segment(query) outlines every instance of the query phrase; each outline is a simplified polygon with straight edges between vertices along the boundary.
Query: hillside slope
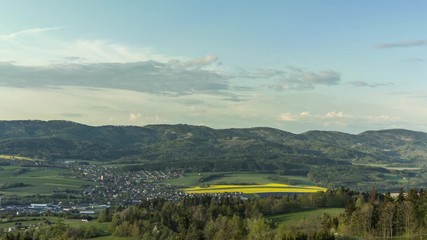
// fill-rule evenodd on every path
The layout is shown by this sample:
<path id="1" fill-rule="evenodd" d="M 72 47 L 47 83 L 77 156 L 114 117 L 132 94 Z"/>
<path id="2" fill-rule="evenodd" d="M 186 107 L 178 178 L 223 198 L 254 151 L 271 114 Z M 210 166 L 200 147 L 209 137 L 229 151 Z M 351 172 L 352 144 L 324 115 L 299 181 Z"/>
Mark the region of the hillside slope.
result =
<path id="1" fill-rule="evenodd" d="M 144 127 L 122 126 L 108 126 L 94 127 L 66 121 L 0 121 L 0 150 L 2 154 L 20 155 L 43 159 L 88 159 L 105 160 L 132 159 L 136 158 L 145 160 L 173 162 L 186 161 L 221 161 L 226 160 L 241 161 L 271 161 L 290 162 L 301 157 L 310 162 L 334 160 L 335 161 L 370 163 L 423 163 L 427 156 L 427 133 L 399 129 L 376 131 L 369 131 L 356 135 L 338 132 L 322 131 L 312 131 L 301 134 L 295 134 L 271 128 L 225 129 L 218 130 L 202 126 L 178 125 L 149 125 Z"/>

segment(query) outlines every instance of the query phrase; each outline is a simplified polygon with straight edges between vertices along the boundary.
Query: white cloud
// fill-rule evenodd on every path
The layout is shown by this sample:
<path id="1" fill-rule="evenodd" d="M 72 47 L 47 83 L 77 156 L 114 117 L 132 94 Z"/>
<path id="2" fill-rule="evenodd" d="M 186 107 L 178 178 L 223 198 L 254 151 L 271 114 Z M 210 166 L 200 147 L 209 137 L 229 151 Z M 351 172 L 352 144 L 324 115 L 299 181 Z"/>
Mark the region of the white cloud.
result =
<path id="1" fill-rule="evenodd" d="M 144 116 L 140 113 L 135 113 L 131 112 L 129 115 L 129 123 L 133 125 L 139 125 L 154 124 L 158 124 L 165 123 L 166 120 L 161 117 L 158 115 L 148 116 Z"/>
<path id="2" fill-rule="evenodd" d="M 8 34 L 0 35 L 0 62 L 12 62 L 16 65 L 29 66 L 45 66 L 53 64 L 59 64 L 78 63 L 82 64 L 101 63 L 126 63 L 150 61 L 154 61 L 162 63 L 166 63 L 170 62 L 170 66 L 174 63 L 180 67 L 188 68 L 193 67 L 201 68 L 210 65 L 219 59 L 213 55 L 208 55 L 192 59 L 178 56 L 170 56 L 163 54 L 155 53 L 151 48 L 132 46 L 104 40 L 82 39 L 63 39 L 51 34 L 45 34 L 51 31 L 63 29 L 59 27 L 54 27 L 50 28 L 38 28 L 30 29 Z"/>
<path id="3" fill-rule="evenodd" d="M 307 111 L 297 113 L 282 113 L 278 116 L 277 120 L 283 122 L 298 122 L 306 124 L 311 124 L 320 126 L 333 127 L 346 127 L 355 125 L 364 126 L 376 126 L 380 125 L 389 126 L 393 126 L 402 120 L 398 117 L 387 115 L 364 115 L 359 116 L 355 115 L 347 114 L 341 111 L 330 111 L 323 114 L 313 114 Z"/>
<path id="4" fill-rule="evenodd" d="M 339 112 L 331 111 L 332 112 L 328 112 L 325 116 L 327 118 L 342 118 L 347 117 L 343 112 Z"/>
<path id="5" fill-rule="evenodd" d="M 142 118 L 142 117 L 140 113 L 132 113 L 132 111 L 129 115 L 129 121 L 132 122 L 137 122 L 141 120 Z"/>
<path id="6" fill-rule="evenodd" d="M 310 112 L 304 111 L 306 112 L 301 112 L 300 115 L 302 117 L 310 117 L 311 116 Z"/>
<path id="7" fill-rule="evenodd" d="M 218 57 L 213 55 L 205 55 L 207 56 L 192 59 L 187 61 L 184 60 L 174 59 L 169 60 L 169 64 L 173 65 L 171 66 L 186 67 L 184 68 L 191 67 L 189 68 L 193 67 L 198 68 L 207 66 L 217 61 L 218 59 Z"/>
<path id="8" fill-rule="evenodd" d="M 283 121 L 292 122 L 297 121 L 302 119 L 311 117 L 312 115 L 311 116 L 310 112 L 305 111 L 298 114 L 286 113 L 281 113 L 278 118 L 278 120 Z"/>
<path id="9" fill-rule="evenodd" d="M 295 116 L 290 113 L 283 113 L 279 115 L 279 120 L 281 121 L 292 122 L 297 120 L 296 116 Z"/>

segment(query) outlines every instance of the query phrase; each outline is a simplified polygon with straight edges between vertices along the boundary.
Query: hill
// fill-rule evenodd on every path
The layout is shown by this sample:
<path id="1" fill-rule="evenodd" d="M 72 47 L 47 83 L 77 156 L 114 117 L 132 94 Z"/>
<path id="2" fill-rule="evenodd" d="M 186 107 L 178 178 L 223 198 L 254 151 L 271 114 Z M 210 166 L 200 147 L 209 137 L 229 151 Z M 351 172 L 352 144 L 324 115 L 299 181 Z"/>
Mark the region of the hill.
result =
<path id="1" fill-rule="evenodd" d="M 66 121 L 0 121 L 0 146 L 3 154 L 14 154 L 43 159 L 55 159 L 59 158 L 76 159 L 114 160 L 136 157 L 147 160 L 176 162 L 174 161 L 240 159 L 247 160 L 284 160 L 291 156 L 303 156 L 309 159 L 315 158 L 364 163 L 423 163 L 427 156 L 427 133 L 398 129 L 365 132 L 355 135 L 338 132 L 324 131 L 312 131 L 301 134 L 295 134 L 271 128 L 225 129 L 218 130 L 202 126 L 178 125 L 149 125 L 144 127 L 124 126 L 108 126 L 94 127 Z"/>
<path id="2" fill-rule="evenodd" d="M 114 163 L 139 163 L 131 168 L 147 168 L 152 169 L 181 168 L 194 171 L 241 171 L 274 172 L 281 174 L 306 175 L 314 169 L 320 170 L 326 167 L 337 169 L 355 169 L 356 173 L 361 171 L 368 172 L 373 171 L 379 174 L 388 174 L 383 169 L 374 168 L 371 166 L 380 164 L 397 167 L 425 167 L 427 156 L 427 133 L 398 129 L 375 131 L 367 131 L 357 135 L 330 131 L 311 131 L 300 134 L 296 134 L 271 128 L 223 129 L 214 129 L 207 127 L 181 124 L 175 125 L 149 125 L 144 127 L 126 126 L 106 126 L 94 127 L 66 121 L 0 121 L 0 154 L 17 155 L 39 159 L 54 160 L 73 159 L 107 161 Z M 321 174 L 320 179 L 327 178 Z M 319 173 L 311 177 L 319 177 Z"/>

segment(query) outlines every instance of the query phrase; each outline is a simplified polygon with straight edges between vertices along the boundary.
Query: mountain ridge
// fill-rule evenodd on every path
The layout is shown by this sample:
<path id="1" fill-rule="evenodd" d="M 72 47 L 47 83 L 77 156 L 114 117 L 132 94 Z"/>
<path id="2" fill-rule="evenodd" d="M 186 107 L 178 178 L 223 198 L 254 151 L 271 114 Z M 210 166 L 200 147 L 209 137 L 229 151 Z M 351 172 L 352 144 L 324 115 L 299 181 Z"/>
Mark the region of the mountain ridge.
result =
<path id="1" fill-rule="evenodd" d="M 135 126 L 91 126 L 70 121 L 54 120 L 50 121 L 32 120 L 17 120 L 13 121 L 0 121 L 0 150 L 4 154 L 19 154 L 44 159 L 69 158 L 85 159 L 85 153 L 90 159 L 103 160 L 114 160 L 126 158 L 135 158 L 158 161 L 183 159 L 172 154 L 173 151 L 185 153 L 187 160 L 216 155 L 215 160 L 221 160 L 221 156 L 230 156 L 237 155 L 239 159 L 251 153 L 260 160 L 282 160 L 290 155 L 310 157 L 323 157 L 335 160 L 354 162 L 417 162 L 427 157 L 427 150 L 422 149 L 427 145 L 427 133 L 403 129 L 370 130 L 357 134 L 353 134 L 335 131 L 323 131 L 315 130 L 297 134 L 273 128 L 265 127 L 218 129 L 203 126 L 199 126 L 184 124 L 169 124 L 149 125 L 141 127 Z"/>

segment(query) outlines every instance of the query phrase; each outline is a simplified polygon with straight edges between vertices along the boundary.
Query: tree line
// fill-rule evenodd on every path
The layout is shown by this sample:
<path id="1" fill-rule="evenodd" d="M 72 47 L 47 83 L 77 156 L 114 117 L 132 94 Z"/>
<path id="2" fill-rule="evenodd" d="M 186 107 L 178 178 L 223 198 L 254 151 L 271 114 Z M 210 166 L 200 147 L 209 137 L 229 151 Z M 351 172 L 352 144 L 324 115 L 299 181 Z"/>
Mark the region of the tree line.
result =
<path id="1" fill-rule="evenodd" d="M 109 230 L 112 235 L 118 237 L 130 237 L 136 239 L 186 239 L 190 240 L 243 239 L 253 240 L 278 239 L 290 240 L 303 239 L 317 240 L 324 239 L 392 239 L 396 238 L 411 239 L 419 239 L 427 234 L 427 191 L 412 189 L 405 193 L 402 189 L 397 196 L 393 196 L 389 193 L 379 193 L 374 189 L 368 192 L 358 192 L 342 188 L 329 191 L 297 195 L 277 196 L 271 196 L 264 198 L 245 198 L 236 194 L 198 195 L 190 195 L 178 201 L 169 201 L 165 199 L 158 199 L 146 200 L 137 205 L 126 207 L 109 208 L 102 211 L 97 218 L 100 223 L 109 223 Z M 16 232 L 4 233 L 1 239 L 84 239 L 105 234 L 92 227 L 71 227 L 60 221 L 36 229 L 24 230 Z M 331 216 L 327 214 L 311 217 L 290 223 L 281 224 L 272 220 L 274 216 L 318 208 L 337 207 L 345 208 L 345 212 L 338 216 Z"/>
<path id="2" fill-rule="evenodd" d="M 377 193 L 375 188 L 368 192 L 358 192 L 342 188 L 324 192 L 287 196 L 272 196 L 264 198 L 255 198 L 245 199 L 232 195 L 217 195 L 191 196 L 177 202 L 171 202 L 163 200 L 146 201 L 137 206 L 133 206 L 116 212 L 103 213 L 103 221 L 111 221 L 110 230 L 116 236 L 132 236 L 138 239 L 272 239 L 391 239 L 397 237 L 402 237 L 408 239 L 417 239 L 427 234 L 427 191 L 413 189 L 405 193 L 402 189 L 398 196 L 392 197 L 390 193 Z M 271 216 L 323 207 L 345 207 L 345 212 L 336 218 L 326 214 L 290 224 L 277 224 L 271 220 Z"/>
<path id="3" fill-rule="evenodd" d="M 324 226 L 316 228 L 316 231 L 306 231 L 304 227 L 298 231 L 278 226 L 268 216 L 322 207 L 344 207 L 354 193 L 342 188 L 334 191 L 322 192 L 310 194 L 286 196 L 272 196 L 264 198 L 254 198 L 246 199 L 236 195 L 215 195 L 189 196 L 178 202 L 172 202 L 161 199 L 146 201 L 137 206 L 132 206 L 117 212 L 106 211 L 100 214 L 100 221 L 111 221 L 110 228 L 113 235 L 120 237 L 133 237 L 140 239 L 244 239 L 334 239 L 334 233 L 329 230 L 337 227 L 338 219 L 326 215 L 319 224 L 324 224 Z"/>

